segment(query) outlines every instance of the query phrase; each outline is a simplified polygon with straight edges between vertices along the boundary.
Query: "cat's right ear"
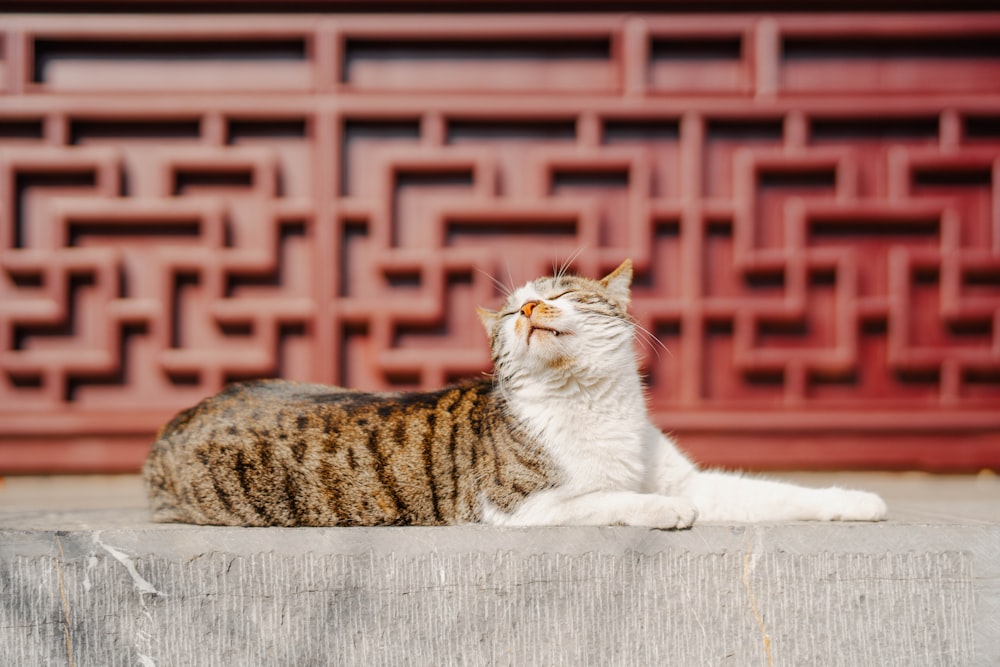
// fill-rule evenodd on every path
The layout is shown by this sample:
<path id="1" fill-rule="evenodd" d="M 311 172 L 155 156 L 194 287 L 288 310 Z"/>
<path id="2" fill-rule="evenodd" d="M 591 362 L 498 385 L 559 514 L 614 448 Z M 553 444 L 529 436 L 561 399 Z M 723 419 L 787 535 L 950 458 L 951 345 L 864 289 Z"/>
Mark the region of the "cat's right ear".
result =
<path id="1" fill-rule="evenodd" d="M 492 336 L 494 328 L 499 316 L 498 312 L 478 307 L 476 310 L 488 336 Z"/>

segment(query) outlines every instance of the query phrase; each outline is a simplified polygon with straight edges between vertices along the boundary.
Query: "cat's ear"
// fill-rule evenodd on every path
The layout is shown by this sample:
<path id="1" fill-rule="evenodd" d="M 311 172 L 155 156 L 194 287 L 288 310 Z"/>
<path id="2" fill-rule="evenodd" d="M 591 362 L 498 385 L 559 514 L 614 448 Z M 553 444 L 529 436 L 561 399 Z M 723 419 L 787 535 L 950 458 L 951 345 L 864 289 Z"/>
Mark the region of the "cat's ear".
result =
<path id="1" fill-rule="evenodd" d="M 626 259 L 612 272 L 599 281 L 601 285 L 605 290 L 609 298 L 618 302 L 623 306 L 627 306 L 630 301 L 630 286 L 632 281 L 633 273 L 632 263 L 631 259 Z"/>
<path id="2" fill-rule="evenodd" d="M 479 307 L 476 310 L 488 336 L 492 336 L 494 327 L 498 319 L 499 313 L 495 311 L 490 310 Z"/>

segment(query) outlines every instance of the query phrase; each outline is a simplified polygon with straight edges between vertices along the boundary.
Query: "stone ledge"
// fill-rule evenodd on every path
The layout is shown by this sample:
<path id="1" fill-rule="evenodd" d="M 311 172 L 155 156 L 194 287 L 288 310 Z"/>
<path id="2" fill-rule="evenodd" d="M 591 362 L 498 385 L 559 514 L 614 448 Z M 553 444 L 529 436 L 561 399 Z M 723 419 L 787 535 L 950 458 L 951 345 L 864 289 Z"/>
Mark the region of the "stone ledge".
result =
<path id="1" fill-rule="evenodd" d="M 784 524 L 741 526 L 700 525 L 688 531 L 670 532 L 621 527 L 587 528 L 497 529 L 484 527 L 406 528 L 250 529 L 151 524 L 144 510 L 20 511 L 0 512 L 0 559 L 4 593 L 0 618 L 0 664 L 201 665 L 276 664 L 708 665 L 713 664 L 932 665 L 1000 664 L 1000 521 L 897 518 L 882 524 Z"/>

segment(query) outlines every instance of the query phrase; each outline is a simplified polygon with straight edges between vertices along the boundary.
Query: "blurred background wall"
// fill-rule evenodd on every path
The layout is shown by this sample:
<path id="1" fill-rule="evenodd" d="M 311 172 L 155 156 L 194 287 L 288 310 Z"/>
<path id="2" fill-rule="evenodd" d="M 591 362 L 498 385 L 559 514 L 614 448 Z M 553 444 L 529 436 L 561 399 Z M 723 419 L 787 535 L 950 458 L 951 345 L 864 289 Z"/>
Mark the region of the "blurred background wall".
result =
<path id="1" fill-rule="evenodd" d="M 159 423 L 231 381 L 270 376 L 379 389 L 429 388 L 489 369 L 489 355 L 473 307 L 499 305 L 499 283 L 517 284 L 562 265 L 596 276 L 630 256 L 636 264 L 633 315 L 668 348 L 642 347 L 654 418 L 702 462 L 756 468 L 1000 469 L 1000 13 L 884 10 L 756 11 L 749 1 L 737 13 L 680 11 L 611 13 L 598 4 L 534 3 L 501 14 L 424 11 L 414 2 L 395 12 L 361 15 L 351 3 L 161 3 L 102 3 L 101 14 L 0 14 L 0 472 L 137 471 Z M 83 12 L 87 3 L 39 3 L 33 8 Z M 267 13 L 229 15 L 242 6 Z M 464 10 L 504 7 L 466 2 Z"/>

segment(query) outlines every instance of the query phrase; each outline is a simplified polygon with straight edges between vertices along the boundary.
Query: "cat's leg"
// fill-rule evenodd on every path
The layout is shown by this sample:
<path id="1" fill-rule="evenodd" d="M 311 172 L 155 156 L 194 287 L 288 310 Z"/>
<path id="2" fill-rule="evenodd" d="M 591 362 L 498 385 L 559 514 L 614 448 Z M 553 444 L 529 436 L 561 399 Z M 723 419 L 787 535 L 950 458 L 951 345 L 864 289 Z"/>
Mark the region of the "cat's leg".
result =
<path id="1" fill-rule="evenodd" d="M 710 522 L 754 522 L 800 520 L 842 520 L 875 521 L 885 519 L 887 509 L 883 500 L 876 494 L 839 488 L 811 489 L 788 483 L 711 470 L 701 471 L 683 455 L 669 438 L 651 424 L 649 434 L 652 452 L 652 478 L 650 486 L 654 492 L 690 498 L 697 509 L 699 521 Z"/>
<path id="2" fill-rule="evenodd" d="M 801 520 L 827 520 L 876 521 L 885 519 L 887 508 L 883 500 L 876 494 L 833 487 L 820 489 L 807 488 L 788 483 L 710 470 L 695 472 L 683 486 L 683 493 L 692 499 L 699 512 L 700 520 L 711 522 L 751 522 Z"/>
<path id="3" fill-rule="evenodd" d="M 529 496 L 512 513 L 504 513 L 485 503 L 482 514 L 484 523 L 496 525 L 525 526 L 578 525 L 620 525 L 643 526 L 666 529 L 687 528 L 694 522 L 697 512 L 692 501 L 686 498 L 670 497 L 654 494 L 623 491 L 608 491 L 573 494 L 561 489 L 553 489 L 535 493 Z"/>

